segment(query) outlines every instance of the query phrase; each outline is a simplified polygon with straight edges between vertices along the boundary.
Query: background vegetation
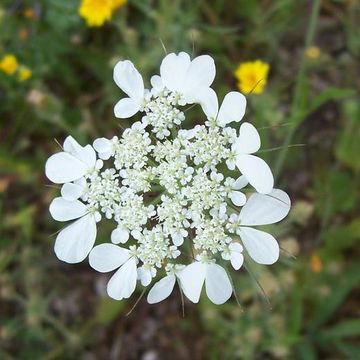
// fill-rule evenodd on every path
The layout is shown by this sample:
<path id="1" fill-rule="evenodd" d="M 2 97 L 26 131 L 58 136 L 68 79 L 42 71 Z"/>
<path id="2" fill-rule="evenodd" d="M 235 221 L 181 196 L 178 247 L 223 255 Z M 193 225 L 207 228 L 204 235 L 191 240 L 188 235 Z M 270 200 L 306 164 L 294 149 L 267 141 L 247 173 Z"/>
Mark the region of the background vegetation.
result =
<path id="1" fill-rule="evenodd" d="M 113 18 L 101 27 L 89 28 L 78 14 L 79 0 L 0 0 L 0 57 L 14 53 L 18 62 L 32 71 L 32 77 L 22 81 L 0 70 L 0 359 L 296 359 L 358 359 L 360 352 L 357 340 L 360 334 L 359 295 L 360 266 L 358 261 L 360 229 L 359 203 L 360 137 L 360 104 L 357 96 L 360 83 L 360 3 L 355 0 L 247 0 L 229 1 L 131 0 L 113 14 Z M 57 260 L 53 252 L 54 233 L 60 225 L 50 219 L 47 206 L 58 190 L 47 186 L 48 182 L 44 176 L 44 164 L 48 156 L 59 149 L 53 139 L 62 141 L 68 133 L 84 144 L 99 136 L 113 136 L 130 123 L 113 118 L 113 106 L 122 94 L 112 81 L 112 66 L 121 58 L 131 59 L 146 78 L 157 71 L 164 52 L 160 38 L 168 52 L 183 50 L 196 54 L 209 53 L 215 58 L 217 69 L 215 86 L 222 94 L 236 88 L 234 72 L 239 62 L 260 59 L 270 64 L 270 76 L 265 91 L 260 95 L 249 95 L 246 119 L 260 127 L 265 151 L 264 156 L 275 171 L 278 186 L 288 191 L 293 201 L 293 209 L 285 222 L 270 229 L 280 241 L 283 250 L 280 262 L 270 267 L 251 267 L 251 275 L 244 268 L 233 277 L 241 305 L 233 300 L 218 308 L 203 297 L 198 307 L 186 302 L 182 318 L 180 295 L 176 292 L 162 304 L 150 306 L 143 298 L 128 317 L 135 300 L 118 302 L 110 300 L 105 293 L 106 275 L 97 274 L 86 264 L 68 265 Z M 269 302 L 255 281 L 255 276 L 261 284 Z M 108 237 L 110 233 L 100 233 L 100 240 Z"/>

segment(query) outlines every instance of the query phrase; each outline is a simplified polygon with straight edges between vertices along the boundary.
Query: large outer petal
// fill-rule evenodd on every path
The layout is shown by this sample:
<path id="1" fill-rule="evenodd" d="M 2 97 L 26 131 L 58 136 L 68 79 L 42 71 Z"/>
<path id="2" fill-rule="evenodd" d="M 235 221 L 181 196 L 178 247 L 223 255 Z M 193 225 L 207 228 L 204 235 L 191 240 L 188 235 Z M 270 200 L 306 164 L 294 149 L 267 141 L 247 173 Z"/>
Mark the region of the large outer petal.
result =
<path id="1" fill-rule="evenodd" d="M 147 298 L 148 303 L 151 304 L 157 303 L 164 300 L 165 299 L 170 296 L 170 295 L 173 290 L 176 280 L 176 279 L 175 275 L 171 274 L 166 276 L 154 284 L 154 285 L 149 292 Z"/>
<path id="2" fill-rule="evenodd" d="M 185 295 L 188 299 L 194 303 L 198 303 L 200 296 L 202 287 L 204 283 L 206 272 L 206 264 L 199 262 L 194 262 L 183 269 L 178 275 L 179 279 L 180 279 L 181 287 Z"/>
<path id="3" fill-rule="evenodd" d="M 198 89 L 205 88 L 210 86 L 214 80 L 216 72 L 215 64 L 213 59 L 208 55 L 201 55 L 192 60 L 185 77 L 184 82 L 183 93 L 186 99 L 188 93 L 194 93 Z"/>
<path id="4" fill-rule="evenodd" d="M 77 200 L 69 201 L 61 197 L 56 197 L 58 198 L 54 198 L 49 207 L 50 214 L 55 220 L 60 221 L 67 221 L 76 219 L 81 217 L 85 215 L 88 211 L 86 206 L 81 202 Z"/>
<path id="5" fill-rule="evenodd" d="M 124 98 L 120 100 L 119 100 L 115 106 L 114 109 L 114 113 L 117 118 L 128 118 L 134 115 L 139 111 L 140 107 L 140 105 L 138 101 L 132 98 Z"/>
<path id="6" fill-rule="evenodd" d="M 73 201 L 78 199 L 82 194 L 83 192 L 83 188 L 81 185 L 73 183 L 66 183 L 62 186 L 61 190 L 61 194 L 63 198 L 69 201 Z"/>
<path id="7" fill-rule="evenodd" d="M 126 263 L 121 266 L 119 270 L 112 276 L 108 283 L 107 288 L 108 295 L 112 298 L 116 300 L 120 300 L 129 298 L 135 290 L 136 286 L 137 278 L 137 271 L 136 262 L 135 258 L 130 258 Z"/>
<path id="8" fill-rule="evenodd" d="M 265 161 L 258 157 L 253 155 L 238 155 L 236 161 L 236 165 L 241 172 L 246 178 L 249 182 L 258 192 L 262 194 L 266 194 L 272 191 L 274 183 L 274 179 L 271 170 Z"/>
<path id="9" fill-rule="evenodd" d="M 188 103 L 196 103 L 200 104 L 207 118 L 215 118 L 217 114 L 218 110 L 218 101 L 217 96 L 214 90 L 208 87 L 199 88 L 195 89 L 194 93 L 190 92 L 187 95 L 187 99 L 186 99 Z"/>
<path id="10" fill-rule="evenodd" d="M 205 283 L 206 292 L 209 299 L 215 304 L 219 305 L 225 303 L 231 296 L 233 290 L 231 283 L 227 274 L 225 270 L 220 266 L 216 264 L 207 264 Z"/>
<path id="11" fill-rule="evenodd" d="M 95 242 L 97 230 L 96 227 L 96 223 L 93 215 L 89 214 L 81 218 L 62 230 L 57 236 L 54 249 L 58 258 L 63 261 L 69 263 L 77 263 L 83 261 L 87 256 L 91 250 Z"/>
<path id="12" fill-rule="evenodd" d="M 60 184 L 70 182 L 78 179 L 82 177 L 87 173 L 88 169 L 85 163 L 79 160 L 70 154 L 66 152 L 61 152 L 53 155 L 48 159 L 45 165 L 45 173 L 49 180 L 55 183 Z"/>
<path id="13" fill-rule="evenodd" d="M 244 122 L 240 127 L 239 131 L 239 135 L 234 145 L 233 146 L 237 154 L 249 154 L 257 152 L 260 149 L 261 143 L 259 134 L 256 128 L 250 123 Z"/>
<path id="14" fill-rule="evenodd" d="M 256 262 L 260 264 L 269 265 L 274 263 L 278 260 L 279 256 L 279 246 L 275 238 L 270 234 L 256 229 L 245 227 L 241 227 L 239 233 L 243 244 L 252 259 Z"/>
<path id="15" fill-rule="evenodd" d="M 91 251 L 89 257 L 89 263 L 91 267 L 100 272 L 107 272 L 112 271 L 119 267 L 127 261 L 130 257 L 129 251 L 113 244 L 108 243 L 104 243 L 94 247 Z"/>
<path id="16" fill-rule="evenodd" d="M 169 90 L 173 91 L 182 92 L 186 74 L 187 74 L 190 64 L 190 58 L 188 54 L 184 52 L 180 52 L 177 56 L 175 53 L 170 53 L 163 59 L 160 67 L 160 71 L 161 79 L 163 83 Z"/>
<path id="17" fill-rule="evenodd" d="M 84 163 L 90 168 L 94 167 L 96 162 L 96 155 L 95 151 L 92 147 L 91 145 L 81 146 L 72 136 L 68 136 L 65 140 L 63 145 L 64 151 L 68 152 L 69 153 Z"/>
<path id="18" fill-rule="evenodd" d="M 245 96 L 238 92 L 233 92 L 228 93 L 224 98 L 217 117 L 217 121 L 219 125 L 224 126 L 229 123 L 233 122 L 237 122 L 241 121 L 245 113 L 246 107 L 246 100 Z"/>
<path id="19" fill-rule="evenodd" d="M 283 191 L 279 189 L 274 189 L 268 194 L 252 194 L 245 205 L 240 212 L 240 216 L 241 224 L 247 226 L 251 226 L 272 224 L 280 221 L 288 215 L 291 204 L 289 196 Z"/>
<path id="20" fill-rule="evenodd" d="M 135 67 L 131 61 L 125 60 L 126 61 L 121 61 L 116 64 L 113 75 L 115 83 L 131 98 L 135 99 L 139 102 L 143 98 L 144 94 L 144 85 L 142 77 Z"/>

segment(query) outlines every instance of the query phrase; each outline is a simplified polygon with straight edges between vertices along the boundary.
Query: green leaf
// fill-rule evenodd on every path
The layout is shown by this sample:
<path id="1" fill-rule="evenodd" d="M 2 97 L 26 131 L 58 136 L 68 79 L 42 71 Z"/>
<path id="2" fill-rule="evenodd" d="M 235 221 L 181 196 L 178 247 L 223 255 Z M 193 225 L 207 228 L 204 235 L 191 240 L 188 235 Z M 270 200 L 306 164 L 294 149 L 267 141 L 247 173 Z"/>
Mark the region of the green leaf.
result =
<path id="1" fill-rule="evenodd" d="M 346 104 L 345 109 L 345 113 L 346 119 L 345 128 L 340 134 L 337 140 L 335 147 L 335 154 L 338 160 L 349 166 L 355 170 L 360 170 L 360 159 L 359 155 L 360 151 L 360 106 L 356 103 L 351 101 Z"/>
<path id="2" fill-rule="evenodd" d="M 360 347 L 345 343 L 336 343 L 337 348 L 345 355 L 346 355 L 348 359 L 358 359 L 359 357 L 360 351 Z"/>
<path id="3" fill-rule="evenodd" d="M 291 311 L 289 321 L 289 330 L 292 335 L 299 335 L 300 333 L 302 323 L 303 315 L 303 293 L 302 288 L 303 287 L 299 286 L 293 290 L 292 295 Z"/>
<path id="4" fill-rule="evenodd" d="M 335 225 L 326 230 L 323 237 L 325 241 L 326 246 L 325 251 L 337 251 L 346 249 L 352 246 L 360 240 L 360 219 L 355 219 L 349 224 L 341 225 L 339 226 Z"/>
<path id="5" fill-rule="evenodd" d="M 299 359 L 308 360 L 314 360 L 318 359 L 315 348 L 314 347 L 309 341 L 304 341 L 306 342 L 302 343 L 298 346 L 299 358 Z"/>
<path id="6" fill-rule="evenodd" d="M 360 319 L 349 319 L 351 320 L 346 320 L 338 324 L 327 330 L 322 331 L 320 335 L 321 340 L 325 341 L 338 339 L 346 337 L 350 337 L 359 336 L 360 334 Z"/>
<path id="7" fill-rule="evenodd" d="M 308 112 L 309 115 L 311 113 L 327 102 L 331 100 L 338 100 L 350 98 L 354 96 L 355 96 L 356 92 L 354 89 L 346 89 L 333 87 L 329 87 L 317 96 L 314 99 L 310 104 L 310 108 Z"/>
<path id="8" fill-rule="evenodd" d="M 317 329 L 322 325 L 326 323 L 337 309 L 343 302 L 348 294 L 358 283 L 360 279 L 360 265 L 354 264 L 341 274 L 341 278 L 336 281 L 333 286 L 333 292 L 326 301 L 320 301 L 314 311 L 314 314 L 311 320 L 309 328 L 311 333 L 316 333 Z"/>

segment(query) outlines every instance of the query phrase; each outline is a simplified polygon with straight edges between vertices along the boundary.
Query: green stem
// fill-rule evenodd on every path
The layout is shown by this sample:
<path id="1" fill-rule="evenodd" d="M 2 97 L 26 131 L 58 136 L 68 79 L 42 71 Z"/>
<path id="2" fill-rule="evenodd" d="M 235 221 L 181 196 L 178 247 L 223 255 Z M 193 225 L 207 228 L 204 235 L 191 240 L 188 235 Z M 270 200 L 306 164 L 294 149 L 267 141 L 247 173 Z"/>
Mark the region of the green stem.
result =
<path id="1" fill-rule="evenodd" d="M 290 116 L 291 122 L 283 144 L 283 148 L 275 164 L 274 173 L 275 181 L 279 177 L 288 152 L 288 148 L 291 143 L 298 126 L 301 122 L 304 115 L 304 111 L 302 107 L 303 89 L 305 80 L 306 64 L 306 50 L 313 42 L 320 8 L 321 4 L 321 0 L 314 0 L 313 3 L 309 25 L 305 41 L 305 47 L 296 81 L 293 101 L 291 107 L 291 114 Z"/>

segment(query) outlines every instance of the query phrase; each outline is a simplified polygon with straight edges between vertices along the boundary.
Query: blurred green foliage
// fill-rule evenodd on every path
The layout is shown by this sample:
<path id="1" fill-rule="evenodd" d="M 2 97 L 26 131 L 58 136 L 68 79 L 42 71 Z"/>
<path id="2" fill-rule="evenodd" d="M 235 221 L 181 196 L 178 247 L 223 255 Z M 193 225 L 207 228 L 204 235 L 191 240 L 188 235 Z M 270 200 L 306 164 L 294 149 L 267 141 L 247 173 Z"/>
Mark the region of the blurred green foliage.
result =
<path id="1" fill-rule="evenodd" d="M 0 57 L 13 53 L 21 64 L 31 69 L 33 77 L 23 82 L 0 71 L 0 359 L 118 359 L 328 359 L 359 359 L 360 350 L 357 342 L 360 332 L 358 293 L 360 270 L 358 261 L 360 230 L 359 203 L 360 137 L 359 68 L 360 43 L 359 35 L 360 3 L 354 0 L 307 0 L 171 1 L 132 0 L 101 28 L 88 28 L 78 14 L 79 0 L 2 0 L 0 4 Z M 233 74 L 239 62 L 260 58 L 271 66 L 269 82 L 263 95 L 249 96 L 247 118 L 261 128 L 263 147 L 269 150 L 261 154 L 275 167 L 278 185 L 290 193 L 294 206 L 289 218 L 280 225 L 269 229 L 279 238 L 283 252 L 280 262 L 268 269 L 251 264 L 233 277 L 240 307 L 235 300 L 218 308 L 203 298 L 199 306 L 185 303 L 185 318 L 181 314 L 181 301 L 178 292 L 159 305 L 149 306 L 143 298 L 129 316 L 124 315 L 133 307 L 131 302 L 117 302 L 107 298 L 104 290 L 106 278 L 94 272 L 85 264 L 71 266 L 58 262 L 52 250 L 56 225 L 49 217 L 46 206 L 58 190 L 48 186 L 42 171 L 46 158 L 59 148 L 54 139 L 61 141 L 69 133 L 82 142 L 90 142 L 96 136 L 111 136 L 130 124 L 113 118 L 113 106 L 121 95 L 112 80 L 112 68 L 118 59 L 130 58 L 146 78 L 157 71 L 164 53 L 163 44 L 168 52 L 184 50 L 194 54 L 208 53 L 215 58 L 217 69 L 215 84 L 221 95 L 237 86 Z M 306 51 L 309 46 L 317 46 L 320 51 L 316 58 L 308 57 Z M 103 242 L 110 234 L 105 231 L 98 236 Z M 189 124 L 198 120 L 194 117 L 187 120 Z"/>

